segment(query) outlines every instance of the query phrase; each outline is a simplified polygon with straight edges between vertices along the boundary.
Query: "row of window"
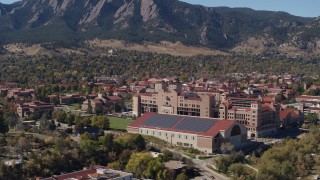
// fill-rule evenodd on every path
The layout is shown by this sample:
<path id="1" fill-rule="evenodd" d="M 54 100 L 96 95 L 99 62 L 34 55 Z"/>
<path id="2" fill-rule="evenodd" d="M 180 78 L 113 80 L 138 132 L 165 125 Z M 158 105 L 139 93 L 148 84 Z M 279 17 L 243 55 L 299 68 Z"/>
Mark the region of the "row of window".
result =
<path id="1" fill-rule="evenodd" d="M 193 145 L 188 143 L 185 143 L 177 142 L 177 145 L 180 146 L 189 147 L 193 147 Z"/>
<path id="2" fill-rule="evenodd" d="M 150 103 L 156 104 L 156 101 L 148 100 L 141 100 L 141 102 Z"/>
<path id="3" fill-rule="evenodd" d="M 160 132 L 149 130 L 140 130 L 140 133 L 143 134 L 157 136 L 163 136 L 168 137 L 175 138 L 175 137 L 179 139 L 184 139 L 189 140 L 187 139 L 195 140 L 195 138 L 196 137 L 192 136 L 177 134 L 171 134 L 164 132 L 158 131 Z"/>
<path id="4" fill-rule="evenodd" d="M 196 108 L 194 107 L 199 108 L 200 108 L 200 105 L 192 104 L 186 104 L 180 103 L 179 106 L 184 107 L 191 107 Z"/>

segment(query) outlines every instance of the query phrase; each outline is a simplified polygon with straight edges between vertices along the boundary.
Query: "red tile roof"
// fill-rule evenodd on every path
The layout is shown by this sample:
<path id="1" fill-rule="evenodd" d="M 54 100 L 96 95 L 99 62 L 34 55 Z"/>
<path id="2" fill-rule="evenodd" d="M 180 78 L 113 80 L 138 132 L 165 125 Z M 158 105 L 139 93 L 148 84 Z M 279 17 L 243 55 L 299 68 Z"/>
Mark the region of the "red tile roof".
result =
<path id="1" fill-rule="evenodd" d="M 282 120 L 289 116 L 292 117 L 297 117 L 301 115 L 302 114 L 298 111 L 300 110 L 290 109 L 283 109 L 285 110 L 281 110 L 280 113 L 280 120 Z"/>
<path id="2" fill-rule="evenodd" d="M 107 98 L 113 101 L 122 100 L 123 100 L 123 98 L 119 96 L 107 96 Z"/>
<path id="3" fill-rule="evenodd" d="M 93 99 L 92 102 L 96 104 L 103 104 L 103 102 L 99 99 Z"/>
<path id="4" fill-rule="evenodd" d="M 275 102 L 275 97 L 273 96 L 264 96 L 263 98 L 263 102 L 270 103 L 271 102 Z"/>
<path id="5" fill-rule="evenodd" d="M 262 104 L 261 107 L 262 110 L 273 111 L 275 110 L 273 109 L 272 109 L 269 105 L 265 104 Z"/>

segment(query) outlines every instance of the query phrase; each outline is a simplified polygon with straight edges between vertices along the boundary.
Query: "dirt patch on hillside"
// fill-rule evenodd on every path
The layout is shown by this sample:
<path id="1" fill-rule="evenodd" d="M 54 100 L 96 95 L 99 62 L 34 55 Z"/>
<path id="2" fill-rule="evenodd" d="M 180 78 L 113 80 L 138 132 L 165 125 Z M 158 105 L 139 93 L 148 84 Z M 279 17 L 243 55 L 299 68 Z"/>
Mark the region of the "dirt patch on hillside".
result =
<path id="1" fill-rule="evenodd" d="M 166 41 L 162 41 L 160 44 L 154 43 L 146 42 L 141 45 L 139 44 L 134 43 L 130 43 L 118 40 L 100 40 L 97 39 L 93 40 L 87 41 L 87 43 L 90 47 L 107 48 L 116 49 L 127 50 L 131 51 L 132 50 L 144 52 L 150 52 L 164 54 L 169 54 L 175 56 L 185 56 L 206 55 L 227 55 L 227 53 L 221 51 L 209 49 L 210 48 L 199 47 L 187 46 L 179 42 L 174 43 Z"/>
<path id="2" fill-rule="evenodd" d="M 37 44 L 28 46 L 28 45 L 18 43 L 16 44 L 10 44 L 2 46 L 8 51 L 8 52 L 18 54 L 25 54 L 30 56 L 37 55 L 46 55 L 50 54 L 50 51 L 49 51 L 44 48 L 40 46 L 42 45 Z"/>

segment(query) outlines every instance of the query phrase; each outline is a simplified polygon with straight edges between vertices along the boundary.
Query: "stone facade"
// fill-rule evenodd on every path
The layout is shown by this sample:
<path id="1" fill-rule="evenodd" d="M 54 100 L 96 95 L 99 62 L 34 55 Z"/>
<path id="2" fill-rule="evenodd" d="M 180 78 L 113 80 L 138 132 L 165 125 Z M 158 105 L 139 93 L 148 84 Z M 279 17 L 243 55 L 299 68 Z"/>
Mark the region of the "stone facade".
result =
<path id="1" fill-rule="evenodd" d="M 247 127 L 248 131 L 248 137 L 252 138 L 261 137 L 272 134 L 276 131 L 278 126 L 280 122 L 279 116 L 280 110 L 280 106 L 276 104 L 270 103 L 261 103 L 258 99 L 240 98 L 230 98 L 229 101 L 220 104 L 219 111 L 219 118 L 222 119 L 234 120 L 242 124 Z"/>
<path id="2" fill-rule="evenodd" d="M 181 93 L 176 90 L 164 90 L 162 89 L 155 93 L 137 94 L 133 97 L 133 114 L 137 116 L 141 116 L 143 114 L 147 112 L 155 112 L 165 114 L 173 114 L 194 116 L 205 117 L 213 117 L 214 112 L 216 111 L 215 106 L 216 105 L 215 96 L 210 94 L 204 93 Z"/>

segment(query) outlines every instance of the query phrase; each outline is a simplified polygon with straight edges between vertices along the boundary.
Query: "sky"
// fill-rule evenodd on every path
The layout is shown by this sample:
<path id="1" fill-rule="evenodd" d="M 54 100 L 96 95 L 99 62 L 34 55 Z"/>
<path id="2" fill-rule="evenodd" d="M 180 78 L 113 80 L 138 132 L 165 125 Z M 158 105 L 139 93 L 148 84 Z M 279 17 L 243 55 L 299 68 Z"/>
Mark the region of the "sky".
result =
<path id="1" fill-rule="evenodd" d="M 251 8 L 257 10 L 261 10 L 282 11 L 287 12 L 294 15 L 298 16 L 309 17 L 315 17 L 320 16 L 320 9 L 319 11 L 320 4 L 320 0 L 180 0 L 193 4 L 199 4 L 211 7 L 223 6 L 230 7 L 246 7 Z M 18 0 L 0 0 L 1 3 L 9 4 L 14 2 Z"/>

